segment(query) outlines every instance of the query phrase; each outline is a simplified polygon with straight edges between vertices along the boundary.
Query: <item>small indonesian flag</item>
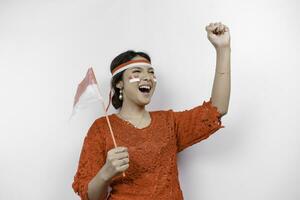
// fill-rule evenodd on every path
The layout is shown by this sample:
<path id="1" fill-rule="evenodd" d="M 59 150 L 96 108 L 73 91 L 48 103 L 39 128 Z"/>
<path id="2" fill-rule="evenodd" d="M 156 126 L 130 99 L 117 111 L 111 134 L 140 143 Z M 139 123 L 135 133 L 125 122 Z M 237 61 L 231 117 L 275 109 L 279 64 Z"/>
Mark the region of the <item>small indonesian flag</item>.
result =
<path id="1" fill-rule="evenodd" d="M 98 85 L 92 67 L 88 69 L 88 70 L 85 77 L 78 86 L 73 105 L 73 109 L 72 114 L 70 117 L 70 118 L 75 114 L 76 114 L 79 109 L 85 108 L 90 104 L 97 101 L 102 101 L 103 103 L 103 99 L 100 93 Z"/>
<path id="2" fill-rule="evenodd" d="M 92 68 L 89 68 L 85 77 L 78 86 L 74 101 L 72 115 L 71 114 L 69 121 L 72 117 L 79 109 L 87 107 L 90 103 L 98 101 L 100 101 L 102 105 L 102 107 L 105 113 L 105 117 L 108 124 L 111 135 L 114 145 L 116 149 L 117 145 L 111 125 L 105 106 L 102 96 L 101 96 L 99 87 L 97 82 Z M 125 172 L 123 172 L 123 177 L 126 177 Z"/>

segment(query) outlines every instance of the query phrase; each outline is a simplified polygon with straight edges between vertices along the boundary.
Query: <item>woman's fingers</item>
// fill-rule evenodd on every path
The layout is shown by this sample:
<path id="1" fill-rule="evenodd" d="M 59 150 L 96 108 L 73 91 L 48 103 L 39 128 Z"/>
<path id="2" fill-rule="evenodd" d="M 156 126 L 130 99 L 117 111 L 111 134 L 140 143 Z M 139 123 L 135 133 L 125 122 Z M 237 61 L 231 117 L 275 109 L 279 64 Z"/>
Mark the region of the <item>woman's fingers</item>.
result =
<path id="1" fill-rule="evenodd" d="M 128 152 L 121 152 L 123 153 L 114 154 L 113 157 L 115 159 L 120 159 L 129 158 L 129 156 Z"/>
<path id="2" fill-rule="evenodd" d="M 121 160 L 117 159 L 113 160 L 112 162 L 113 166 L 117 166 L 116 167 L 128 164 L 129 163 L 129 159 L 127 158 L 123 158 L 125 159 L 119 159 Z"/>
<path id="3" fill-rule="evenodd" d="M 120 160 L 127 159 L 128 159 L 129 162 L 129 158 L 128 149 L 125 147 L 118 147 L 113 149 L 112 148 L 109 152 L 108 150 L 108 158 L 113 162 Z"/>
<path id="4" fill-rule="evenodd" d="M 217 34 L 224 33 L 224 32 L 229 30 L 227 26 L 226 26 L 220 22 L 215 22 L 217 23 L 210 23 L 207 27 L 206 25 L 206 30 L 208 33 L 212 33 Z"/>
<path id="5" fill-rule="evenodd" d="M 129 165 L 127 164 L 125 165 L 124 165 L 117 167 L 117 171 L 120 172 L 122 172 L 128 169 L 129 167 Z"/>
<path id="6" fill-rule="evenodd" d="M 119 160 L 120 161 L 120 165 L 118 166 L 127 165 L 129 162 L 129 158 L 126 158 Z"/>
<path id="7" fill-rule="evenodd" d="M 215 25 L 212 23 L 211 23 L 207 26 L 206 27 L 206 31 L 211 32 L 215 29 Z"/>
<path id="8" fill-rule="evenodd" d="M 116 148 L 116 153 L 125 152 L 123 151 L 128 151 L 127 147 L 116 147 L 115 150 Z"/>
<path id="9" fill-rule="evenodd" d="M 220 27 L 220 31 L 223 32 L 224 32 L 224 28 L 225 28 L 223 24 L 222 24 L 218 27 Z"/>
<path id="10" fill-rule="evenodd" d="M 123 172 L 129 168 L 129 158 L 128 149 L 125 147 L 118 147 L 110 149 L 107 153 L 107 156 L 105 165 L 107 166 L 105 172 L 105 173 L 109 174 L 107 176 L 112 178 L 113 177 L 117 175 L 121 172 Z"/>
<path id="11" fill-rule="evenodd" d="M 128 149 L 125 147 L 117 147 L 115 148 L 111 149 L 107 152 L 110 156 L 110 154 L 115 154 L 124 152 L 128 152 Z"/>

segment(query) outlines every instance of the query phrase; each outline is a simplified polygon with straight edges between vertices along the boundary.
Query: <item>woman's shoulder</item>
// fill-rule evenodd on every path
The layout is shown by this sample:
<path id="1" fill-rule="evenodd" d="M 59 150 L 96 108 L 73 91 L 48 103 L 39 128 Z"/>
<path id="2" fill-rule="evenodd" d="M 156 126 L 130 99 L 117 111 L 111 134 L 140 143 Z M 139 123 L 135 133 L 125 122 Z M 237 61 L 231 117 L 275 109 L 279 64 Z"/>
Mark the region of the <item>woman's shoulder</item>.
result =
<path id="1" fill-rule="evenodd" d="M 168 115 L 170 111 L 171 113 L 172 111 L 172 109 L 159 109 L 161 110 L 156 110 L 148 111 L 154 114 L 163 115 Z"/>
<path id="2" fill-rule="evenodd" d="M 171 108 L 167 109 L 162 109 L 151 111 L 149 112 L 155 113 L 153 114 L 168 116 L 173 115 L 171 114 L 175 111 Z"/>
<path id="3" fill-rule="evenodd" d="M 94 123 L 98 126 L 96 127 L 99 127 L 104 126 L 102 125 L 107 123 L 107 120 L 105 114 L 104 116 L 101 116 L 95 119 Z M 112 119 L 114 114 L 111 114 L 107 115 L 110 121 Z"/>

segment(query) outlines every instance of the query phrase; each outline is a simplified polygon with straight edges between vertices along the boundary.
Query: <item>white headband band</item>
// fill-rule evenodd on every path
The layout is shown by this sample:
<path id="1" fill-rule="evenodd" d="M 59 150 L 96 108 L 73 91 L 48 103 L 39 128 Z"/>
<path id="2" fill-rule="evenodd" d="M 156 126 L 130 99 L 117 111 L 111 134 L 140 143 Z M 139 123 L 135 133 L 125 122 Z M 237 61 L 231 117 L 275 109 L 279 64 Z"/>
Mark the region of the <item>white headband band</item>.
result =
<path id="1" fill-rule="evenodd" d="M 137 66 L 142 66 L 151 67 L 151 63 L 147 62 L 149 61 L 141 60 L 132 60 L 130 61 L 120 65 L 113 70 L 112 75 L 113 76 L 120 72 L 129 68 L 131 68 Z"/>

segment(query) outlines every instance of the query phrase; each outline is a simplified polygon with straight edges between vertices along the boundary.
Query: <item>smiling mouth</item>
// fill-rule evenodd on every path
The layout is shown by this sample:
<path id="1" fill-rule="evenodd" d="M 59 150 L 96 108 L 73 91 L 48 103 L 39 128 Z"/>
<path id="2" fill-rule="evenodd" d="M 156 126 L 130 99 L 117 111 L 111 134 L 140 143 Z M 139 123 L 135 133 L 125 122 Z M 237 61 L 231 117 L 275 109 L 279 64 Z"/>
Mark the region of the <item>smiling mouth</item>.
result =
<path id="1" fill-rule="evenodd" d="M 138 88 L 140 92 L 144 93 L 145 94 L 149 94 L 151 90 L 151 86 L 145 86 L 141 85 L 143 86 L 139 86 L 139 88 Z"/>

